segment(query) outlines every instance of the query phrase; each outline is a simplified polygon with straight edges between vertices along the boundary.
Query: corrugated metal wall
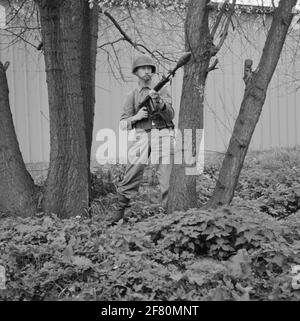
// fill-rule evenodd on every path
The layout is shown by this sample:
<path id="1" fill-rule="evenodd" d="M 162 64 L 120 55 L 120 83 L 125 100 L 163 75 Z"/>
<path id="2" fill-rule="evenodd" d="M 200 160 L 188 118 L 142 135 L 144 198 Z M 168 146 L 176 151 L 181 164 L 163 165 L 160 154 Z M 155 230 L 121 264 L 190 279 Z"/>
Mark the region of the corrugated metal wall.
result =
<path id="1" fill-rule="evenodd" d="M 251 58 L 254 62 L 253 69 L 257 67 L 265 40 L 265 32 L 263 28 L 246 18 L 243 24 L 244 35 L 241 31 L 230 35 L 218 57 L 220 61 L 219 70 L 215 71 L 209 75 L 207 85 L 205 114 L 206 148 L 220 151 L 225 150 L 228 144 L 244 93 L 243 71 L 244 59 Z M 268 90 L 263 110 L 252 139 L 250 149 L 255 150 L 263 150 L 278 147 L 292 147 L 300 144 L 300 136 L 298 125 L 300 118 L 299 108 L 300 96 L 300 90 L 296 91 L 298 84 L 294 82 L 295 77 L 300 79 L 300 60 L 295 55 L 300 35 L 299 30 L 291 33 L 288 37 L 279 62 Z"/>
<path id="2" fill-rule="evenodd" d="M 48 100 L 44 63 L 44 59 L 41 53 L 33 49 L 28 45 L 24 44 L 23 42 L 19 42 L 11 46 L 7 46 L 9 39 L 1 37 L 1 43 L 0 58 L 2 62 L 9 61 L 10 65 L 7 71 L 10 104 L 16 131 L 21 151 L 25 162 L 37 162 L 48 161 L 49 157 L 49 133 Z"/>
<path id="3" fill-rule="evenodd" d="M 1 43 L 0 58 L 3 63 L 8 60 L 11 64 L 7 72 L 10 91 L 10 102 L 14 121 L 21 150 L 26 163 L 39 162 L 47 162 L 49 158 L 49 125 L 46 81 L 43 56 L 33 48 L 21 42 L 9 47 L 4 44 L 8 42 L 1 37 Z M 244 92 L 243 73 L 243 65 L 246 58 L 254 59 L 254 67 L 257 66 L 265 38 L 265 31 L 253 28 L 253 21 L 248 20 L 243 23 L 244 29 L 248 31 L 246 39 L 241 31 L 230 35 L 218 57 L 220 61 L 219 69 L 209 74 L 207 82 L 204 127 L 205 125 L 205 148 L 208 152 L 213 151 L 225 152 L 228 143 Z M 297 104 L 300 100 L 300 90 L 296 91 L 296 85 L 292 80 L 299 68 L 299 59 L 294 59 L 293 50 L 297 43 L 295 39 L 289 37 L 268 92 L 267 99 L 259 122 L 254 134 L 250 148 L 254 150 L 263 150 L 275 147 L 292 147 L 300 144 L 300 130 L 298 126 L 300 115 Z M 97 62 L 96 85 L 96 105 L 94 139 L 98 130 L 109 127 L 118 133 L 118 121 L 125 95 L 134 85 L 134 77 L 130 83 L 124 83 L 115 79 L 105 61 L 98 55 Z M 181 70 L 174 79 L 171 88 L 177 121 L 180 101 L 182 78 Z M 124 62 L 123 73 L 130 78 L 130 59 Z M 101 143 L 94 140 L 92 157 L 95 158 L 96 150 Z"/>

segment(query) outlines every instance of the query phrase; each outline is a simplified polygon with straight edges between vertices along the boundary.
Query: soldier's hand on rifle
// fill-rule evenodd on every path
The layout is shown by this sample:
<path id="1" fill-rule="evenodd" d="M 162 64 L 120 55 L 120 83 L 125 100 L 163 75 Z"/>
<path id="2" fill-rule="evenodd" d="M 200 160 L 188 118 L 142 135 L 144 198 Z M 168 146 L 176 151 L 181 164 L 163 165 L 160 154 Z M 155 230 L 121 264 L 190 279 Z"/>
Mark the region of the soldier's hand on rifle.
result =
<path id="1" fill-rule="evenodd" d="M 155 103 L 156 105 L 159 109 L 163 108 L 164 104 L 163 101 L 160 96 L 158 92 L 152 89 L 151 91 L 150 89 L 149 95 Z"/>
<path id="2" fill-rule="evenodd" d="M 137 121 L 144 119 L 144 118 L 148 118 L 148 112 L 146 107 L 142 107 L 134 117 L 135 118 L 132 120 Z"/>
<path id="3" fill-rule="evenodd" d="M 149 95 L 154 101 L 159 100 L 160 100 L 160 96 L 158 92 L 153 89 L 151 91 L 150 89 Z"/>

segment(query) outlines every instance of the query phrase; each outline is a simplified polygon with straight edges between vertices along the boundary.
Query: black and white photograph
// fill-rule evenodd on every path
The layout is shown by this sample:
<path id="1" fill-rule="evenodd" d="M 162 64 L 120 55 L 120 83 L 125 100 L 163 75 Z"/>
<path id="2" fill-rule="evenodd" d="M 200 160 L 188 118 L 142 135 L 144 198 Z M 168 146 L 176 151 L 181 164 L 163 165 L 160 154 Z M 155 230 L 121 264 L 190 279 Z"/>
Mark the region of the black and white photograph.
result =
<path id="1" fill-rule="evenodd" d="M 203 316 L 202 304 L 209 301 L 300 301 L 300 1 L 294 0 L 0 0 L 0 313 L 7 301 L 65 301 L 78 302 L 71 313 L 90 313 L 86 320 L 155 318 L 198 319 Z M 7 305 L 7 311 L 14 313 L 18 311 Z M 48 307 L 50 315 L 57 310 Z M 40 315 L 47 314 L 46 305 Z"/>

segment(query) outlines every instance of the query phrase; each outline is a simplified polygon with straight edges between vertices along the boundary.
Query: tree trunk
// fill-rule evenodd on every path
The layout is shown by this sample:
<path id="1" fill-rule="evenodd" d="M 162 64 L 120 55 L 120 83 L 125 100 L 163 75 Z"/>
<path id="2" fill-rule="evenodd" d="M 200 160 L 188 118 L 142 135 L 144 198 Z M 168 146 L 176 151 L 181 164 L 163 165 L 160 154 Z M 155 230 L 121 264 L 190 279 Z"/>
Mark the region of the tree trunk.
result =
<path id="1" fill-rule="evenodd" d="M 84 207 L 88 207 L 88 175 L 89 171 L 87 142 L 85 121 L 90 120 L 91 116 L 85 117 L 85 106 L 88 111 L 86 115 L 91 115 L 90 110 L 95 101 L 93 96 L 88 104 L 85 96 L 88 95 L 85 81 L 94 83 L 95 72 L 88 76 L 83 72 L 85 59 L 90 56 L 90 66 L 89 71 L 95 68 L 91 46 L 84 47 L 83 43 L 89 27 L 83 25 L 87 23 L 86 10 L 87 0 L 63 0 L 59 1 L 41 0 L 36 0 L 39 7 L 48 87 L 50 123 L 50 142 L 51 146 L 50 157 L 50 165 L 46 183 L 43 207 L 45 212 L 53 212 L 64 218 L 81 214 Z"/>
<path id="2" fill-rule="evenodd" d="M 10 107 L 8 94 L 9 92 L 5 69 L 2 63 L 0 61 L 0 146 L 0 212 L 6 212 L 24 217 L 34 215 L 36 210 L 35 193 L 35 189 L 33 181 L 25 166 L 19 147 L 15 131 Z"/>
<path id="3" fill-rule="evenodd" d="M 208 1 L 191 0 L 188 5 L 188 9 L 185 24 L 185 42 L 186 51 L 192 51 L 192 56 L 190 62 L 184 66 L 184 73 L 178 127 L 184 137 L 184 129 L 192 129 L 193 136 L 192 145 L 193 156 L 196 157 L 196 130 L 203 129 L 203 112 L 204 90 L 211 55 L 210 51 L 212 43 L 208 26 L 209 11 L 207 7 Z M 174 164 L 170 180 L 170 187 L 168 201 L 168 212 L 170 213 L 176 210 L 186 210 L 197 206 L 196 179 L 196 175 L 186 175 L 186 170 L 190 167 L 184 160 L 184 151 L 179 141 L 179 137 L 176 138 L 176 153 L 180 152 L 178 148 L 182 149 L 183 159 L 182 164 Z"/>
<path id="4" fill-rule="evenodd" d="M 99 7 L 95 4 L 91 10 L 89 7 L 88 1 L 85 1 L 83 15 L 83 24 L 81 48 L 82 55 L 81 58 L 81 85 L 83 96 L 86 141 L 87 145 L 87 156 L 88 168 L 90 168 L 91 150 L 93 135 L 94 114 L 95 98 L 95 80 L 96 58 L 97 50 L 98 28 L 98 19 Z M 90 190 L 90 169 L 89 172 L 89 180 L 88 178 L 89 186 L 89 192 Z"/>
<path id="5" fill-rule="evenodd" d="M 292 10 L 296 4 L 296 0 L 281 0 L 278 7 L 275 11 L 271 27 L 269 31 L 260 61 L 257 69 L 246 84 L 245 91 L 239 114 L 235 123 L 233 132 L 219 175 L 212 197 L 204 207 L 213 207 L 231 203 L 234 193 L 247 151 L 255 128 L 260 116 L 265 99 L 267 90 L 269 84 L 278 62 L 287 33 L 293 17 Z"/>

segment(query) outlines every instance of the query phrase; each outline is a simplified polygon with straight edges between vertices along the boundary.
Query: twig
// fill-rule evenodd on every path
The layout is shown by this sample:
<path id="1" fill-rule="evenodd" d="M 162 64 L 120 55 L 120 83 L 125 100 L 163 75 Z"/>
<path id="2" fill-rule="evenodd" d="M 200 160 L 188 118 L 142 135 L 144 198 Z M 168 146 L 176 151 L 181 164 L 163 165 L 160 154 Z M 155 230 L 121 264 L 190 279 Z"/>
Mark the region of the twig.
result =
<path id="1" fill-rule="evenodd" d="M 109 51 L 103 48 L 100 49 L 103 50 L 105 53 L 106 51 L 107 57 L 107 61 L 109 66 L 114 78 L 117 80 L 120 78 L 118 77 L 117 76 L 114 71 L 110 61 L 110 55 Z M 114 60 L 113 61 L 114 63 Z"/>
<path id="2" fill-rule="evenodd" d="M 27 30 L 25 30 L 19 34 L 17 34 L 12 31 L 8 29 L 5 30 L 10 33 L 16 37 L 19 38 L 26 43 L 30 45 L 36 49 L 38 50 L 40 49 L 38 49 L 40 45 L 38 46 L 35 45 L 27 40 L 20 35 L 22 34 Z"/>
<path id="3" fill-rule="evenodd" d="M 231 22 L 231 18 L 234 12 L 234 8 L 236 3 L 236 0 L 233 0 L 232 4 L 230 4 L 230 9 L 224 29 L 221 35 L 221 38 L 218 44 L 214 49 L 215 52 L 216 50 L 216 53 L 220 50 L 228 34 L 228 30 Z"/>
<path id="4" fill-rule="evenodd" d="M 119 31 L 123 36 L 126 41 L 128 42 L 135 48 L 139 51 L 143 53 L 142 51 L 137 48 L 137 44 L 129 37 L 121 27 L 119 24 L 111 14 L 105 10 L 102 10 L 100 7 L 100 12 L 102 13 L 110 19 L 114 25 Z"/>
<path id="5" fill-rule="evenodd" d="M 121 34 L 123 36 L 123 40 L 128 42 L 130 44 L 138 51 L 143 54 L 148 53 L 157 61 L 160 62 L 154 53 L 155 52 L 157 52 L 163 59 L 167 60 L 172 61 L 172 60 L 164 56 L 163 54 L 156 50 L 153 52 L 144 45 L 140 43 L 138 43 L 132 40 L 130 36 L 124 31 L 120 25 L 110 13 L 100 8 L 100 13 L 102 13 L 109 18 L 117 29 Z M 139 49 L 141 48 L 145 50 L 143 50 Z"/>
<path id="6" fill-rule="evenodd" d="M 118 55 L 113 44 L 111 44 L 113 51 L 115 55 L 116 60 L 118 65 L 118 69 L 121 77 L 124 82 L 125 80 L 122 70 Z"/>
<path id="7" fill-rule="evenodd" d="M 123 37 L 120 38 L 114 41 L 105 43 L 97 47 L 100 49 L 101 49 L 106 46 L 109 45 L 114 45 L 114 44 L 124 40 L 126 39 Z"/>
<path id="8" fill-rule="evenodd" d="M 130 9 L 128 5 L 127 7 L 127 10 L 130 18 L 134 25 L 134 29 L 137 33 L 140 39 L 141 39 L 144 43 L 143 38 L 139 30 L 136 26 L 136 23 L 133 17 Z"/>
<path id="9" fill-rule="evenodd" d="M 216 67 L 219 61 L 220 60 L 216 59 L 215 60 L 211 66 L 207 69 L 207 73 L 208 73 L 219 68 Z"/>
<path id="10" fill-rule="evenodd" d="M 173 59 L 167 57 L 157 50 L 154 50 L 153 53 L 157 53 L 159 55 L 165 60 L 167 60 L 174 63 L 177 61 Z"/>
<path id="11" fill-rule="evenodd" d="M 223 44 L 228 34 L 228 31 L 231 19 L 229 18 L 231 17 L 228 17 L 223 31 L 221 35 L 221 38 L 217 46 L 216 47 L 217 50 L 219 51 Z"/>
<path id="12" fill-rule="evenodd" d="M 13 15 L 10 19 L 11 20 L 8 20 L 6 24 L 9 25 L 12 20 L 14 20 L 14 19 L 19 13 L 22 8 L 26 2 L 28 0 L 24 0 L 21 4 L 19 8 L 17 8 L 19 9 L 15 11 Z M 9 6 L 10 6 L 12 10 L 16 8 L 14 8 L 12 7 L 10 3 L 9 2 Z"/>
<path id="13" fill-rule="evenodd" d="M 5 72 L 8 68 L 10 64 L 10 62 L 8 61 L 6 61 L 3 67 L 4 69 Z"/>
<path id="14" fill-rule="evenodd" d="M 211 35 L 212 39 L 213 39 L 220 23 L 223 15 L 225 11 L 225 6 L 228 4 L 229 0 L 225 0 L 218 15 L 215 23 L 213 27 L 212 28 Z"/>
<path id="15" fill-rule="evenodd" d="M 275 0 L 271 0 L 274 11 L 276 7 L 274 1 Z"/>

